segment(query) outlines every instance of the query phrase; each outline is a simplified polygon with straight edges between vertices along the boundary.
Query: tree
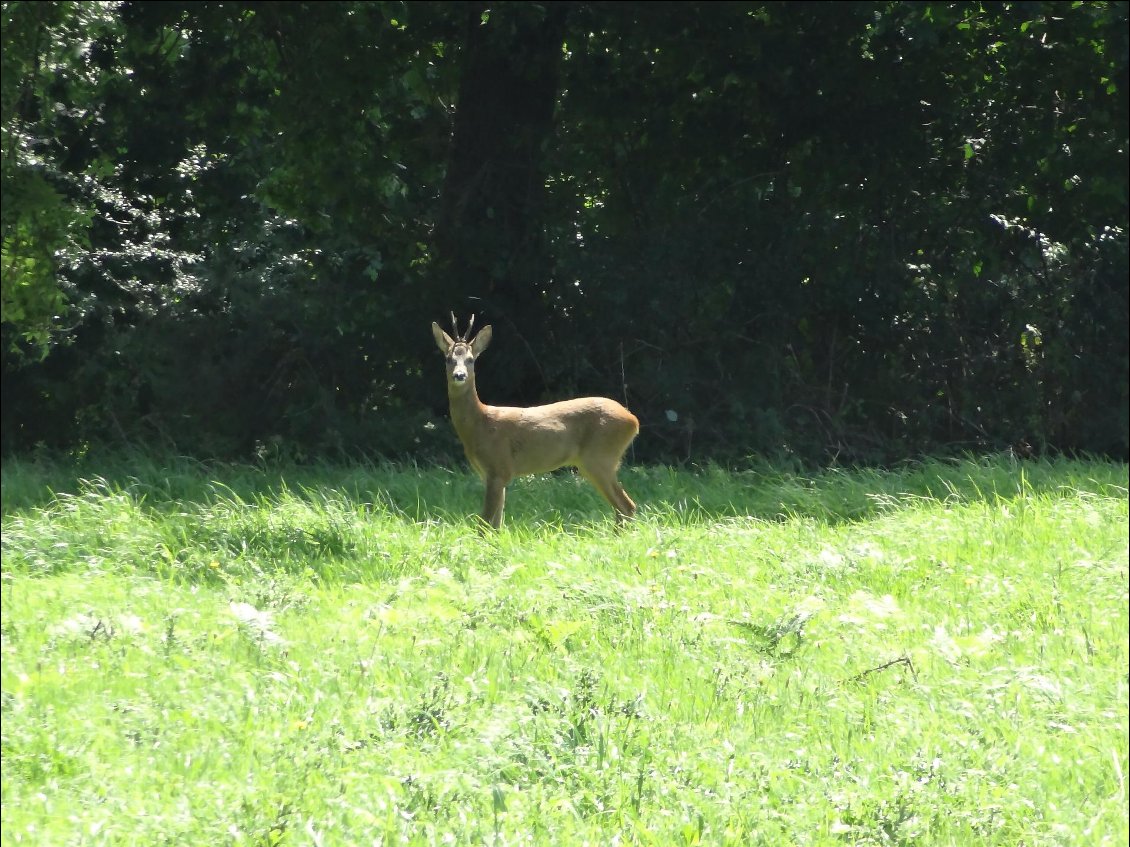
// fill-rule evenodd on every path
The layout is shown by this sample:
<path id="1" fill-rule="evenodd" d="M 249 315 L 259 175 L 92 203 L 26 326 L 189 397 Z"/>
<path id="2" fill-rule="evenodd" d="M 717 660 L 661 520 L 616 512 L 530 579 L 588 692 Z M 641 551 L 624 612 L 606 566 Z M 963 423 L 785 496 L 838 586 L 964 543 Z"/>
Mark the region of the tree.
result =
<path id="1" fill-rule="evenodd" d="M 571 4 L 504 4 L 488 9 L 484 3 L 469 3 L 465 7 L 464 48 L 453 136 L 440 200 L 434 242 L 437 255 L 432 291 L 434 301 L 487 312 L 488 317 L 504 320 L 513 332 L 527 334 L 545 321 L 544 290 L 552 271 L 545 231 L 544 206 L 547 149 L 551 140 L 565 25 Z M 500 351 L 498 365 L 509 377 L 508 392 L 525 398 L 546 387 L 537 377 L 537 363 L 528 350 L 515 343 Z"/>
<path id="2" fill-rule="evenodd" d="M 450 310 L 479 313 L 501 331 L 486 397 L 520 405 L 582 392 L 617 396 L 642 418 L 637 458 L 692 459 L 781 451 L 812 460 L 886 461 L 932 449 L 1082 449 L 1127 455 L 1127 3 L 708 3 L 412 4 L 388 3 L 3 4 L 4 450 L 115 440 L 172 442 L 187 452 L 244 456 L 277 448 L 299 456 L 345 450 L 435 456 L 457 449 L 445 426 L 428 427 L 446 405 L 426 327 Z"/>

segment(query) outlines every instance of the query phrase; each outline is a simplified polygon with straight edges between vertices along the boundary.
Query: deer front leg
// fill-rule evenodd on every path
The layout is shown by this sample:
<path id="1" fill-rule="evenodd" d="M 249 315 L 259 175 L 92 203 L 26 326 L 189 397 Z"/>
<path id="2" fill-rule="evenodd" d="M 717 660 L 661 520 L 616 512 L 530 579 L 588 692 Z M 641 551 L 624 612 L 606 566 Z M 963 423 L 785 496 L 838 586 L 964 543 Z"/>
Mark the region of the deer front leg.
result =
<path id="1" fill-rule="evenodd" d="M 485 487 L 484 502 L 481 517 L 482 521 L 494 529 L 499 529 L 502 523 L 506 488 L 506 481 L 496 477 L 488 477 L 485 481 Z"/>

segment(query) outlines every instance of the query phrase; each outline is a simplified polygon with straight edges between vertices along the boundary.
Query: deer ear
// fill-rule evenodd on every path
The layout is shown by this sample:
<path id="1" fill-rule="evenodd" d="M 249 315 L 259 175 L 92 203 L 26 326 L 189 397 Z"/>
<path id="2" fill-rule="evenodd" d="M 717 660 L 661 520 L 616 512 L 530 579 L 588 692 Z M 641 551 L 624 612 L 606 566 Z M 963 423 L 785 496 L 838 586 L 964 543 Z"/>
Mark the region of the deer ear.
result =
<path id="1" fill-rule="evenodd" d="M 487 325 L 477 334 L 471 344 L 471 349 L 473 356 L 478 357 L 488 346 L 492 337 L 492 325 Z"/>
<path id="2" fill-rule="evenodd" d="M 455 343 L 451 337 L 444 332 L 436 322 L 432 322 L 432 329 L 433 336 L 440 351 L 446 356 L 454 346 Z"/>

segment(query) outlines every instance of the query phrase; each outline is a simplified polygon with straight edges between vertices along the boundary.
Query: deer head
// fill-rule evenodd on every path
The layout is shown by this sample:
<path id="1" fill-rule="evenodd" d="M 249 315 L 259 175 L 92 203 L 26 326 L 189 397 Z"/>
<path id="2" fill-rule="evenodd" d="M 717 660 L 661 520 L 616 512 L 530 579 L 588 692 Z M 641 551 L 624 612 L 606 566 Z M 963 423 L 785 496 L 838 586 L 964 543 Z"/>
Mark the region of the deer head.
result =
<path id="1" fill-rule="evenodd" d="M 437 346 L 446 359 L 449 390 L 462 390 L 468 387 L 474 388 L 474 364 L 476 359 L 489 345 L 492 335 L 492 328 L 489 324 L 471 339 L 470 335 L 474 322 L 473 314 L 465 331 L 461 335 L 453 312 L 451 318 L 454 338 L 443 331 L 437 323 L 433 322 L 432 330 Z"/>

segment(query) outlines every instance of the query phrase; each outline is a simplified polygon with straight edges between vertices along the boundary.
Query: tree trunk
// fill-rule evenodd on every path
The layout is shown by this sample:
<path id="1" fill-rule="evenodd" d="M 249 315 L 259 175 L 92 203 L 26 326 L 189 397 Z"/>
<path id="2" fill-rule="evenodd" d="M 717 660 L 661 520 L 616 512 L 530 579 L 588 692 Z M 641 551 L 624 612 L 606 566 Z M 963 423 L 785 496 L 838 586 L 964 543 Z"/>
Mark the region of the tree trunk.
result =
<path id="1" fill-rule="evenodd" d="M 472 3 L 468 4 L 465 52 L 450 156 L 442 194 L 435 241 L 438 262 L 432 288 L 436 309 L 480 313 L 479 326 L 490 320 L 499 323 L 508 342 L 492 350 L 492 372 L 507 375 L 503 398 L 492 392 L 494 402 L 520 402 L 543 390 L 532 351 L 517 335 L 534 338 L 544 319 L 542 293 L 551 270 L 542 216 L 545 176 L 545 152 L 552 134 L 565 23 L 569 4 L 504 4 L 492 7 L 484 22 L 484 4 Z"/>

